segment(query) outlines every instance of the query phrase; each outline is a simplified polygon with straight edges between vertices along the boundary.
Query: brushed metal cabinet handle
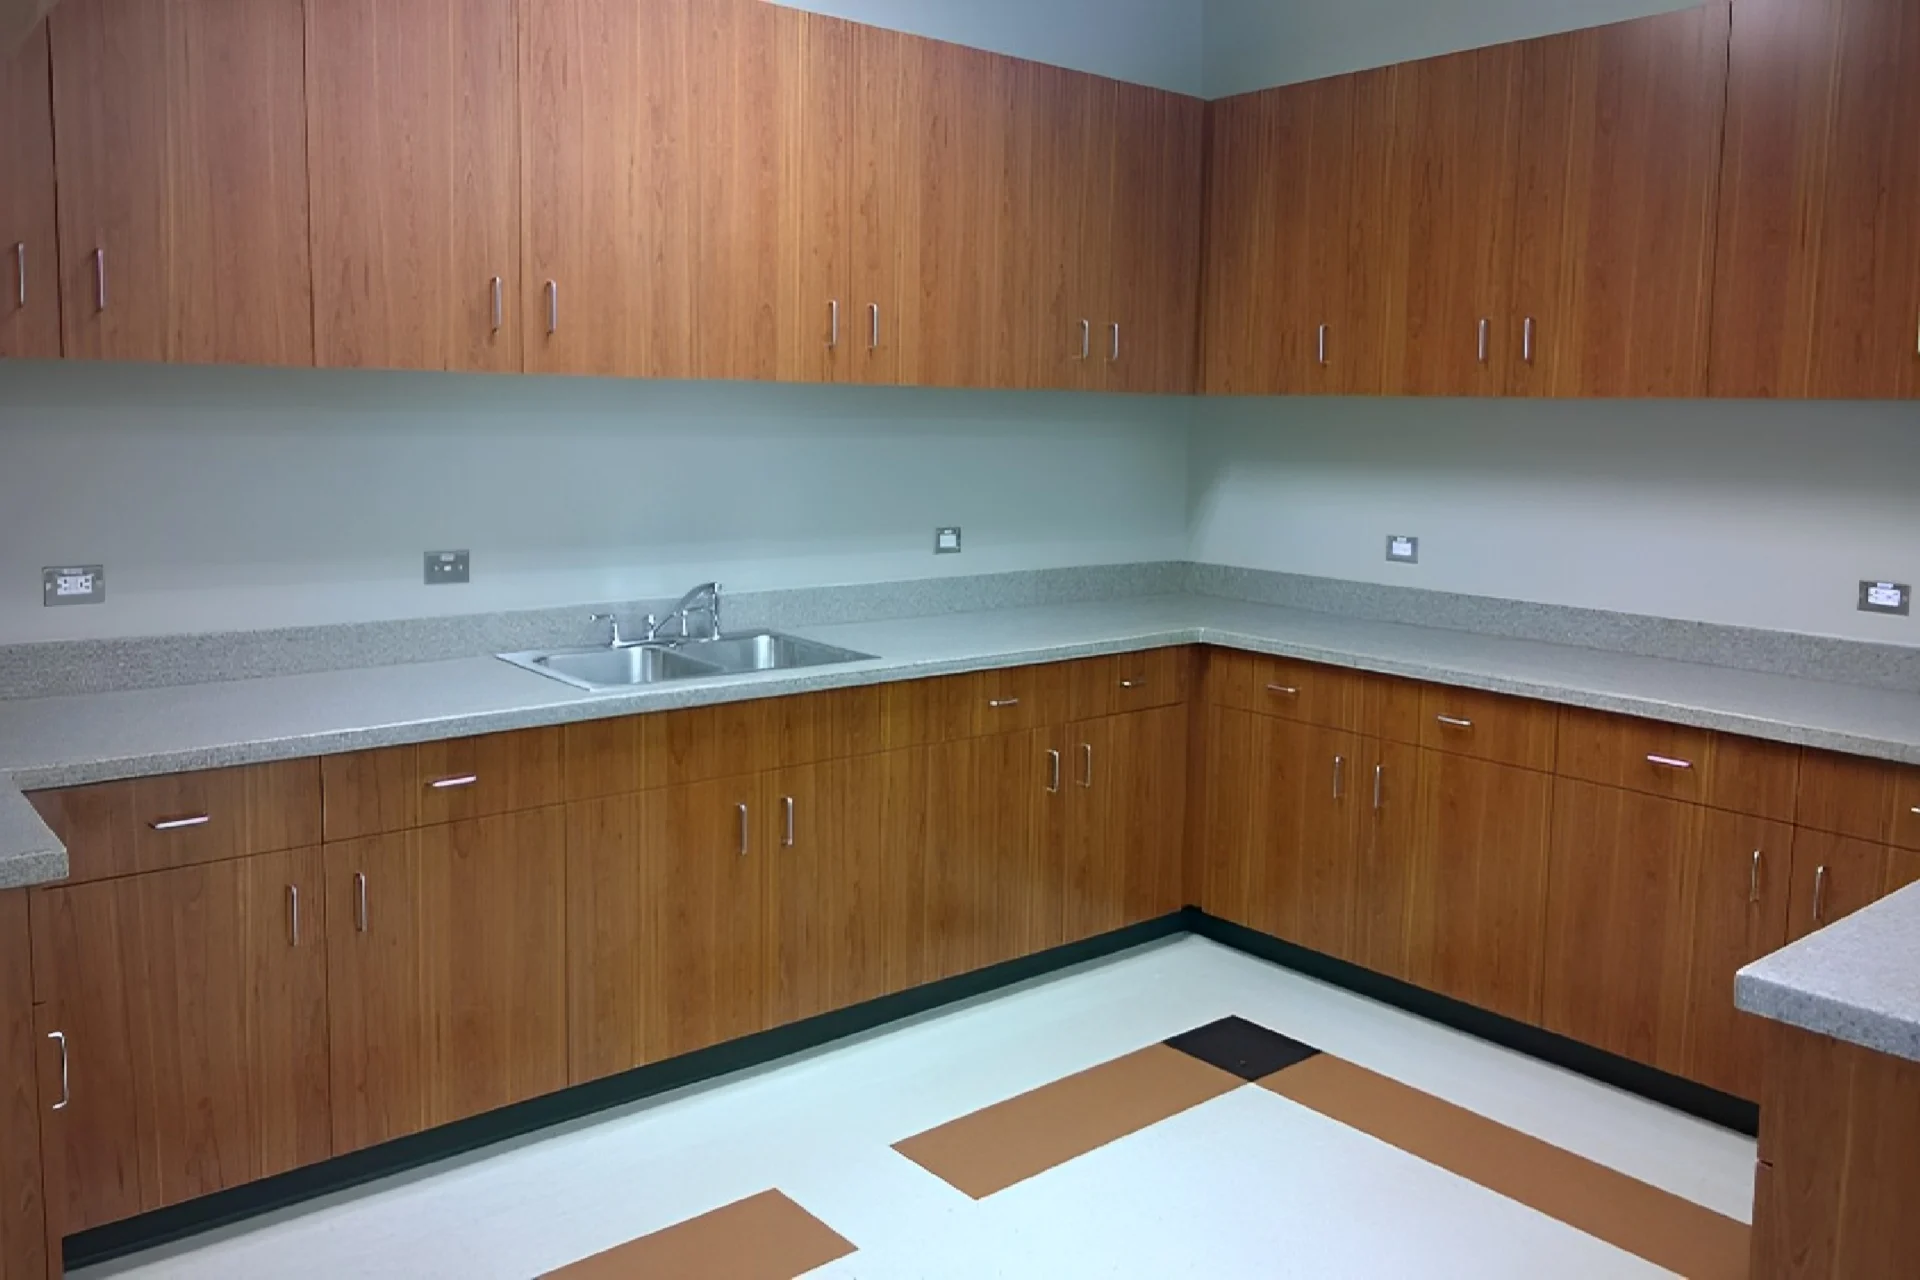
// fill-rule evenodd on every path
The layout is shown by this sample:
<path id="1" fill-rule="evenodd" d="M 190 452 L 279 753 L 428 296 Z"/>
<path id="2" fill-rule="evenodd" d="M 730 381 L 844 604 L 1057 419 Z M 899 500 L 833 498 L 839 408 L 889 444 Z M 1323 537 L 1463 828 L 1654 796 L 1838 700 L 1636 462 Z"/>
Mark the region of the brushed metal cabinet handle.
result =
<path id="1" fill-rule="evenodd" d="M 1083 318 L 1079 323 L 1081 334 L 1081 344 L 1078 359 L 1083 362 L 1090 359 L 1091 349 L 1091 321 Z"/>
<path id="2" fill-rule="evenodd" d="M 1020 706 L 1020 697 L 1004 699 L 990 699 L 988 704 L 991 709 L 1002 709 Z"/>
<path id="3" fill-rule="evenodd" d="M 1483 365 L 1489 362 L 1490 351 L 1489 339 L 1490 333 L 1490 320 L 1483 318 L 1478 322 L 1477 351 L 1478 362 Z"/>
<path id="4" fill-rule="evenodd" d="M 1691 770 L 1693 766 L 1692 762 L 1682 759 L 1654 754 L 1649 754 L 1645 757 L 1648 763 L 1658 767 L 1680 770 Z"/>
<path id="5" fill-rule="evenodd" d="M 783 799 L 784 816 L 783 847 L 792 848 L 796 846 L 796 802 L 794 797 L 786 795 Z"/>
<path id="6" fill-rule="evenodd" d="M 750 848 L 750 825 L 749 806 L 743 802 L 736 806 L 738 818 L 739 850 L 740 856 L 747 856 Z"/>
<path id="7" fill-rule="evenodd" d="M 1377 811 L 1381 811 L 1384 807 L 1383 787 L 1384 779 L 1384 764 L 1378 764 L 1374 770 L 1373 793 L 1373 808 Z"/>
<path id="8" fill-rule="evenodd" d="M 1326 366 L 1328 362 L 1328 342 L 1329 326 L 1324 323 L 1318 326 L 1317 339 L 1317 363 L 1321 366 Z"/>
<path id="9" fill-rule="evenodd" d="M 1297 697 L 1301 690 L 1295 686 L 1287 686 L 1276 684 L 1267 684 L 1267 692 L 1289 697 Z"/>
<path id="10" fill-rule="evenodd" d="M 879 303 L 869 304 L 869 351 L 876 351 L 880 349 L 881 343 L 881 309 Z"/>
<path id="11" fill-rule="evenodd" d="M 210 824 L 210 815 L 202 814 L 195 816 L 149 822 L 150 828 L 157 832 L 165 832 L 193 828 Z"/>
<path id="12" fill-rule="evenodd" d="M 490 286 L 491 320 L 491 330 L 497 333 L 502 329 L 504 320 L 503 283 L 502 277 L 496 275 L 491 277 Z"/>
<path id="13" fill-rule="evenodd" d="M 67 1109 L 71 1101 L 68 1040 L 65 1033 L 60 1031 L 49 1032 L 47 1038 L 58 1045 L 60 1053 L 61 1101 L 51 1107 L 51 1111 L 58 1112 Z"/>
<path id="14" fill-rule="evenodd" d="M 1122 350 L 1121 341 L 1121 326 L 1119 322 L 1111 322 L 1110 326 L 1111 334 L 1111 341 L 1109 363 L 1120 363 Z"/>
<path id="15" fill-rule="evenodd" d="M 444 778 L 433 781 L 428 784 L 430 789 L 443 790 L 463 788 L 477 784 L 479 780 L 477 774 L 469 774 Z"/>
<path id="16" fill-rule="evenodd" d="M 1335 800 L 1343 799 L 1344 794 L 1344 778 L 1345 758 L 1341 755 L 1335 755 L 1333 762 L 1333 782 L 1332 795 Z"/>
<path id="17" fill-rule="evenodd" d="M 104 313 L 108 307 L 108 296 L 106 254 L 104 248 L 96 248 L 93 255 L 95 282 L 95 304 L 97 313 Z"/>
<path id="18" fill-rule="evenodd" d="M 1058 794 L 1061 789 L 1061 769 L 1062 765 L 1061 752 L 1056 749 L 1049 749 L 1048 753 L 1049 761 L 1049 780 L 1046 790 L 1051 794 Z"/>
<path id="19" fill-rule="evenodd" d="M 1824 864 L 1817 868 L 1815 877 L 1813 901 L 1813 922 L 1818 923 L 1822 920 L 1824 913 L 1828 868 Z"/>
<path id="20" fill-rule="evenodd" d="M 1082 777 L 1079 784 L 1083 789 L 1092 789 L 1094 781 L 1093 746 L 1089 743 L 1082 743 L 1081 747 L 1082 753 Z"/>
<path id="21" fill-rule="evenodd" d="M 18 308 L 23 309 L 28 305 L 27 279 L 27 245 L 23 242 L 18 242 L 14 247 L 16 263 L 17 297 Z"/>
<path id="22" fill-rule="evenodd" d="M 1123 689 L 1131 690 L 1146 688 L 1147 682 L 1143 680 L 1125 679 L 1119 680 L 1119 687 Z"/>
<path id="23" fill-rule="evenodd" d="M 839 344 L 840 336 L 840 302 L 836 299 L 829 300 L 830 322 L 829 340 L 826 347 L 830 350 L 836 350 Z"/>
<path id="24" fill-rule="evenodd" d="M 299 889 L 297 885 L 289 885 L 290 943 L 295 948 L 300 947 L 301 923 Z"/>
<path id="25" fill-rule="evenodd" d="M 1920 806 L 1915 806 L 1911 808 L 1910 812 L 1916 816 L 1920 816 Z"/>
<path id="26" fill-rule="evenodd" d="M 1756 849 L 1752 855 L 1750 881 L 1749 904 L 1757 904 L 1760 900 L 1760 881 L 1763 855 L 1761 850 Z"/>
<path id="27" fill-rule="evenodd" d="M 1443 726 L 1465 730 L 1473 729 L 1475 723 L 1471 720 L 1442 714 L 1436 716 L 1437 722 Z"/>
<path id="28" fill-rule="evenodd" d="M 356 930 L 363 934 L 367 933 L 369 928 L 368 879 L 365 873 L 356 873 L 354 878 L 356 893 Z"/>
<path id="29" fill-rule="evenodd" d="M 1532 316 L 1527 316 L 1523 324 L 1523 347 L 1522 354 L 1524 362 L 1530 365 L 1534 362 L 1535 336 L 1536 321 Z"/>
<path id="30" fill-rule="evenodd" d="M 547 334 L 551 336 L 556 335 L 559 327 L 559 290 L 557 281 L 548 280 L 545 285 L 548 305 L 547 326 Z"/>

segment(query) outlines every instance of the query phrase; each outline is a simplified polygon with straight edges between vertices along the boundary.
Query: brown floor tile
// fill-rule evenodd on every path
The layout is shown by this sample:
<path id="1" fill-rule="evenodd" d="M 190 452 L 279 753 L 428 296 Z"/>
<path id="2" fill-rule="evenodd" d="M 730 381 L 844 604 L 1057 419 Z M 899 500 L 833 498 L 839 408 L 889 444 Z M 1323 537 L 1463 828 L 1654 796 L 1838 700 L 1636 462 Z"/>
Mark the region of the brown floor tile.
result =
<path id="1" fill-rule="evenodd" d="M 771 1190 L 667 1228 L 549 1273 L 547 1280 L 771 1280 L 788 1280 L 854 1252 L 853 1246 L 782 1193 Z"/>
<path id="2" fill-rule="evenodd" d="M 1331 1056 L 1320 1055 L 1261 1080 L 1262 1087 L 1692 1280 L 1744 1280 L 1748 1273 L 1750 1228 L 1711 1210 L 1413 1088 Z"/>
<path id="3" fill-rule="evenodd" d="M 1154 1045 L 966 1116 L 895 1144 L 895 1150 L 977 1200 L 1241 1086 L 1241 1079 L 1166 1045 Z"/>

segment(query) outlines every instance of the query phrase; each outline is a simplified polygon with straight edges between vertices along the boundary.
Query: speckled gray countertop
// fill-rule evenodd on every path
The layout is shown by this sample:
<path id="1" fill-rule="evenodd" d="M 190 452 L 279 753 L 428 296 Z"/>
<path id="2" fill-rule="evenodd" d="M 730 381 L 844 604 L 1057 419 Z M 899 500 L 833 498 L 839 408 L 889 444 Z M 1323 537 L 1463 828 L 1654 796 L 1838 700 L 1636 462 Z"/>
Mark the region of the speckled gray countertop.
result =
<path id="1" fill-rule="evenodd" d="M 1920 695 L 1564 646 L 1187 595 L 1173 595 L 803 628 L 796 633 L 882 657 L 845 666 L 685 682 L 614 694 L 589 694 L 488 657 L 206 684 L 0 702 L 0 776 L 11 776 L 12 788 L 0 784 L 0 887 L 47 880 L 53 841 L 12 789 L 36 789 L 353 750 L 729 701 L 1199 642 L 1287 656 L 1920 764 Z"/>
<path id="2" fill-rule="evenodd" d="M 1736 981 L 1736 1006 L 1749 1013 L 1908 1060 L 1920 1061 L 1920 885 L 1911 886 L 1739 971 Z"/>

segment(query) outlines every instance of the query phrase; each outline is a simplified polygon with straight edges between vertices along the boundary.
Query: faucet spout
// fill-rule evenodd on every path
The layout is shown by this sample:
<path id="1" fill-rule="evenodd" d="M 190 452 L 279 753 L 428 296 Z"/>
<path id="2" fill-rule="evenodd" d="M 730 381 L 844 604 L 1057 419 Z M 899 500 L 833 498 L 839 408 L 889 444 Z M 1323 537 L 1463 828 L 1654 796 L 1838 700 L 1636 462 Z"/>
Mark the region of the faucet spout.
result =
<path id="1" fill-rule="evenodd" d="M 689 591 L 665 617 L 656 620 L 649 614 L 647 637 L 649 641 L 657 639 L 661 631 L 677 620 L 680 628 L 679 639 L 692 639 L 691 618 L 694 613 L 704 614 L 708 623 L 706 639 L 722 639 L 721 606 L 722 585 L 716 581 L 697 586 Z"/>

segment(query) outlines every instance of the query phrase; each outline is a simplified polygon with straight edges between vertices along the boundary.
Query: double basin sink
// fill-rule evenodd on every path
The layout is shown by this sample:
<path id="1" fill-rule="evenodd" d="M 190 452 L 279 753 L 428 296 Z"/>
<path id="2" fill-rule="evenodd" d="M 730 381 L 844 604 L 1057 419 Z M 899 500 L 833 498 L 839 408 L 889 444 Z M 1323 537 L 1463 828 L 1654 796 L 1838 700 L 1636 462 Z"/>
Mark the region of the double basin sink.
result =
<path id="1" fill-rule="evenodd" d="M 874 656 L 773 632 L 763 632 L 715 639 L 664 640 L 614 647 L 544 651 L 499 655 L 504 661 L 584 690 L 602 692 L 681 681 L 825 666 L 871 660 Z"/>

